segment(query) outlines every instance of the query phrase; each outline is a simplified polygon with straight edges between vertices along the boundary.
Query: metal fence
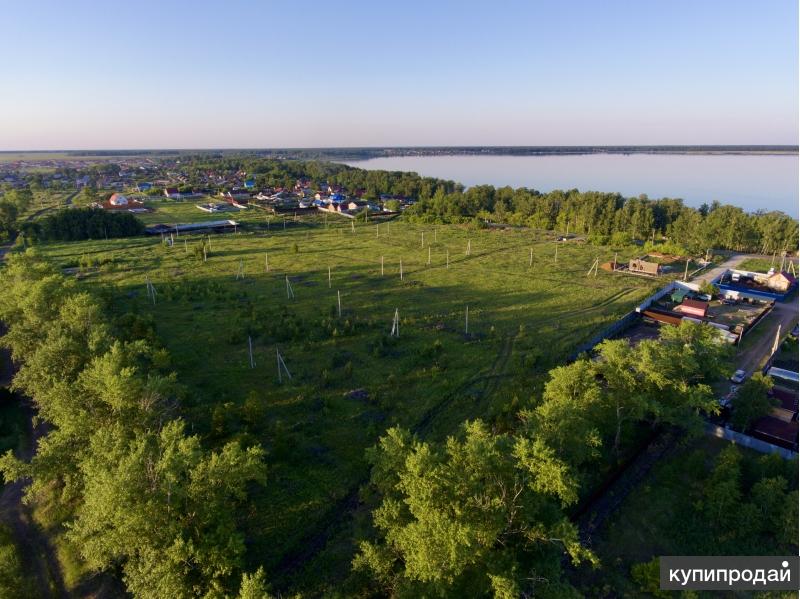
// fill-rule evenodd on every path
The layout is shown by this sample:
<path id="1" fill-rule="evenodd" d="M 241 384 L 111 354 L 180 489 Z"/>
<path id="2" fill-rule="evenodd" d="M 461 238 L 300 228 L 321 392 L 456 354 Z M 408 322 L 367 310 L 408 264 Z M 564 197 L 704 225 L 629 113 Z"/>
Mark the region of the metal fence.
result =
<path id="1" fill-rule="evenodd" d="M 712 423 L 706 423 L 705 430 L 709 435 L 731 441 L 741 446 L 766 454 L 774 453 L 779 455 L 786 460 L 791 460 L 798 456 L 797 452 L 792 451 L 788 449 L 773 445 L 769 443 Z"/>

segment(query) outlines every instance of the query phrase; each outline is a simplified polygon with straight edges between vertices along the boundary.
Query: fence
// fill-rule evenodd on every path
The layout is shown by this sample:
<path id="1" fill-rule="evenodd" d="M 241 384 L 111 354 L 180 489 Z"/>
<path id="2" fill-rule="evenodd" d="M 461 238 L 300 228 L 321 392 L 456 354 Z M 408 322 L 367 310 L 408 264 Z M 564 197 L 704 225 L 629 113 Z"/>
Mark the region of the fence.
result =
<path id="1" fill-rule="evenodd" d="M 741 446 L 766 454 L 774 453 L 780 455 L 783 459 L 790 460 L 797 457 L 798 453 L 788 449 L 773 445 L 764 441 L 749 436 L 711 423 L 706 423 L 705 429 L 707 434 L 720 438 L 731 441 Z"/>
<path id="2" fill-rule="evenodd" d="M 741 334 L 741 339 L 752 331 L 755 326 L 759 323 L 770 313 L 771 313 L 774 307 L 774 301 L 765 309 L 751 322 L 744 327 Z"/>

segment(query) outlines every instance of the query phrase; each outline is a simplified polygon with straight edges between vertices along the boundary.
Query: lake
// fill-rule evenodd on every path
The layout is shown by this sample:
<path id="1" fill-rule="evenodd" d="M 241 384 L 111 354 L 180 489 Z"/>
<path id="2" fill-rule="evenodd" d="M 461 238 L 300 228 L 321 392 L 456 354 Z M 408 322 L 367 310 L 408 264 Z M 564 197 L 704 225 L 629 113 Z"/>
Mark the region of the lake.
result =
<path id="1" fill-rule="evenodd" d="M 468 186 L 487 184 L 497 186 L 528 187 L 544 192 L 556 189 L 573 189 L 618 192 L 627 197 L 646 194 L 651 198 L 671 197 L 684 199 L 686 205 L 696 206 L 716 200 L 741 207 L 747 211 L 766 210 L 780 210 L 796 218 L 798 214 L 798 155 L 618 154 L 585 154 L 581 155 L 516 156 L 409 156 L 377 158 L 345 163 L 359 168 L 417 172 L 421 175 L 453 180 Z"/>

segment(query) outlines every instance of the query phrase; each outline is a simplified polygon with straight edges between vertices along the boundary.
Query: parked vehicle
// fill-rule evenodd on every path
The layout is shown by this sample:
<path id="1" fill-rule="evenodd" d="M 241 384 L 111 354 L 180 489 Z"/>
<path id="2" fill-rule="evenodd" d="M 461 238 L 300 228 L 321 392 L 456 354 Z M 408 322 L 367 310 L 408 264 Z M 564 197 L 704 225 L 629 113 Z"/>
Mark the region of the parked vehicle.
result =
<path id="1" fill-rule="evenodd" d="M 734 373 L 729 379 L 734 383 L 739 384 L 743 383 L 747 376 L 745 370 L 737 369 Z"/>

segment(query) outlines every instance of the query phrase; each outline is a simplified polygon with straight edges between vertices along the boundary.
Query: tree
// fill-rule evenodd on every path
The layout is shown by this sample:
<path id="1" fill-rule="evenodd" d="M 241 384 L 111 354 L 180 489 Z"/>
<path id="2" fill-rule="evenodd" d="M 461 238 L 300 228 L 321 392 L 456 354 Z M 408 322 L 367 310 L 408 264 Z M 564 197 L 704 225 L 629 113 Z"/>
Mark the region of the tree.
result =
<path id="1" fill-rule="evenodd" d="M 391 429 L 366 456 L 372 465 L 371 490 L 382 498 L 372 517 L 379 536 L 377 541 L 362 541 L 353 567 L 369 573 L 383 592 L 400 595 L 451 594 L 458 596 L 494 593 L 495 597 L 516 596 L 527 589 L 534 574 L 559 579 L 559 554 L 566 549 L 576 563 L 594 557 L 579 545 L 577 531 L 559 508 L 560 503 L 574 503 L 576 487 L 567 467 L 539 440 L 492 434 L 481 421 L 464 424 L 460 434 L 439 445 L 421 442 L 402 429 Z"/>
<path id="2" fill-rule="evenodd" d="M 262 448 L 229 443 L 216 451 L 204 450 L 198 437 L 185 435 L 183 422 L 173 417 L 183 391 L 173 375 L 162 371 L 169 363 L 164 351 L 141 339 L 123 342 L 114 338 L 100 302 L 49 267 L 34 250 L 12 256 L 0 276 L 0 317 L 9 327 L 2 341 L 21 365 L 12 385 L 35 399 L 39 417 L 50 423 L 30 463 L 21 462 L 10 451 L 0 458 L 0 470 L 7 481 L 32 477 L 25 500 L 48 493 L 66 516 L 64 524 L 88 566 L 97 570 L 120 566 L 128 589 L 136 597 L 222 596 L 242 565 L 244 539 L 239 529 L 239 508 L 245 503 L 249 484 L 265 482 Z M 263 585 L 263 574 L 244 579 L 242 585 L 252 598 Z"/>
<path id="3" fill-rule="evenodd" d="M 249 481 L 264 482 L 263 451 L 259 448 L 242 449 L 235 443 L 229 443 L 218 452 L 204 453 L 197 436 L 185 436 L 183 422 L 176 420 L 167 423 L 161 431 L 146 430 L 132 435 L 122 423 L 99 430 L 91 439 L 88 456 L 80 465 L 85 481 L 84 499 L 67 534 L 79 549 L 88 566 L 95 569 L 105 569 L 117 563 L 122 565 L 127 588 L 137 597 L 187 597 L 195 594 L 193 590 L 222 588 L 225 579 L 241 566 L 245 540 L 236 525 L 236 507 L 246 498 L 246 486 Z"/>
<path id="4" fill-rule="evenodd" d="M 11 238 L 15 230 L 15 225 L 18 213 L 18 208 L 14 203 L 7 200 L 0 200 L 0 241 Z"/>
<path id="5" fill-rule="evenodd" d="M 641 389 L 647 398 L 650 416 L 654 424 L 662 422 L 688 429 L 698 429 L 702 424 L 701 413 L 717 413 L 719 408 L 710 384 L 717 380 L 725 370 L 731 348 L 718 341 L 716 328 L 685 321 L 678 327 L 661 327 L 659 340 L 645 340 L 638 345 L 636 351 L 637 368 L 641 376 Z"/>
<path id="6" fill-rule="evenodd" d="M 601 436 L 597 426 L 597 418 L 600 409 L 601 391 L 591 364 L 588 360 L 582 359 L 565 366 L 557 367 L 549 372 L 550 378 L 545 386 L 542 403 L 532 411 L 526 410 L 521 413 L 523 420 L 527 422 L 537 437 L 556 450 L 558 456 L 576 467 L 597 456 L 601 440 Z"/>
<path id="7" fill-rule="evenodd" d="M 636 352 L 629 344 L 627 340 L 604 340 L 597 348 L 599 359 L 596 364 L 596 371 L 602 377 L 605 384 L 601 401 L 606 411 L 611 413 L 611 417 L 614 424 L 614 437 L 613 450 L 619 454 L 623 424 L 627 421 L 634 421 L 643 418 L 651 407 L 651 399 L 646 393 L 642 384 L 643 377 L 640 370 Z"/>
<path id="8" fill-rule="evenodd" d="M 771 377 L 765 376 L 761 373 L 757 372 L 742 384 L 734 395 L 731 402 L 732 411 L 731 424 L 739 430 L 746 430 L 755 421 L 767 415 L 779 403 L 769 395 L 773 385 Z"/>

